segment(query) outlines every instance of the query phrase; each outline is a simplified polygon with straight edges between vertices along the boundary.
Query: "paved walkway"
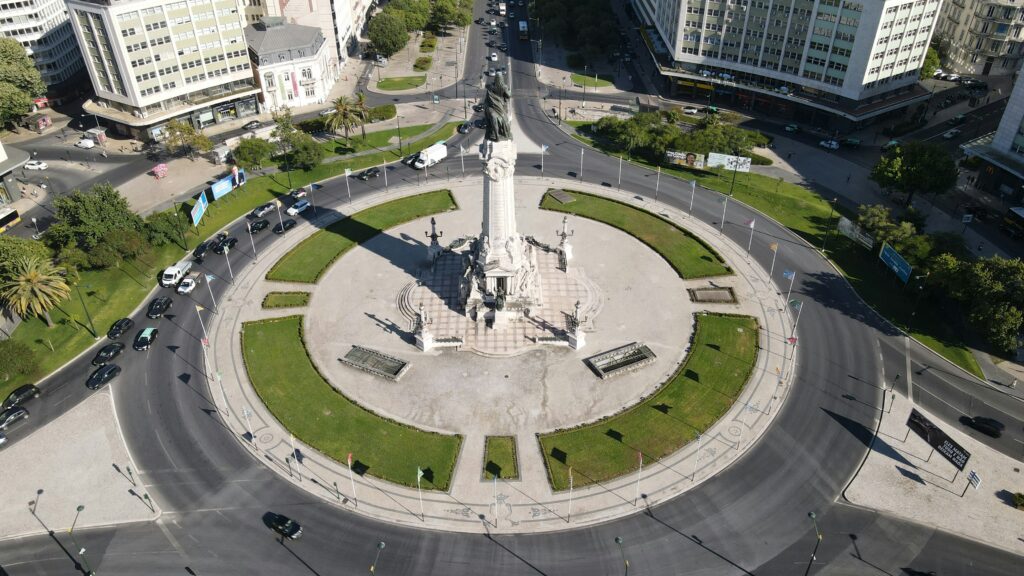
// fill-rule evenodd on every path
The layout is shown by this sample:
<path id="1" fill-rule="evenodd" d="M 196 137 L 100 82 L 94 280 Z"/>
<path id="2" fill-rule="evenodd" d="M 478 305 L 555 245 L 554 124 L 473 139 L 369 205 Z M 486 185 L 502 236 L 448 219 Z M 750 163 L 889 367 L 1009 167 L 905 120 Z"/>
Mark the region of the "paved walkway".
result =
<path id="1" fill-rule="evenodd" d="M 213 384 L 215 398 L 227 423 L 241 441 L 282 476 L 322 498 L 361 513 L 397 523 L 466 532 L 538 532 L 596 523 L 638 511 L 645 505 L 653 505 L 705 481 L 736 460 L 765 430 L 789 389 L 792 360 L 784 358 L 791 319 L 764 271 L 748 262 L 743 248 L 718 235 L 718 230 L 671 210 L 665 216 L 694 230 L 723 255 L 738 275 L 714 282 L 733 286 L 741 304 L 722 308 L 759 317 L 762 326 L 760 355 L 754 375 L 731 410 L 705 434 L 701 442 L 657 463 L 646 463 L 640 479 L 640 491 L 647 496 L 636 502 L 637 475 L 631 475 L 593 487 L 574 490 L 571 516 L 567 493 L 551 493 L 532 429 L 519 431 L 521 481 L 481 482 L 482 435 L 464 444 L 449 493 L 424 492 L 424 518 L 420 517 L 417 492 L 370 477 L 354 477 L 356 486 L 353 494 L 347 468 L 296 442 L 296 447 L 307 455 L 300 471 L 288 464 L 293 451 L 288 434 L 259 401 L 247 379 L 237 341 L 242 321 L 269 315 L 258 307 L 264 293 L 272 288 L 262 278 L 273 263 L 315 228 L 306 222 L 259 257 L 259 261 L 241 271 L 235 284 L 246 288 L 222 300 L 221 309 L 209 322 L 213 347 L 211 370 L 224 373 L 223 387 Z M 429 187 L 404 187 L 343 208 L 350 213 L 391 198 L 417 193 Z M 538 196 L 544 189 L 559 182 L 551 179 L 519 178 L 516 185 L 522 194 Z M 479 194 L 481 179 L 470 179 L 449 184 L 458 198 Z M 594 192 L 614 196 L 625 203 L 638 204 L 633 196 L 594 186 L 584 186 Z M 404 356 L 416 357 L 416 350 L 410 347 Z M 251 426 L 255 442 L 245 440 Z M 338 218 L 336 214 L 325 214 L 324 218 Z"/>
<path id="2" fill-rule="evenodd" d="M 391 56 L 386 66 L 378 66 L 369 61 L 360 83 L 367 92 L 392 95 L 425 94 L 454 85 L 463 75 L 466 65 L 466 33 L 472 26 L 451 30 L 447 36 L 438 36 L 435 51 L 426 53 L 420 52 L 419 48 L 423 38 L 420 32 L 407 43 L 406 48 Z M 412 89 L 396 91 L 384 90 L 377 87 L 377 82 L 382 79 L 394 77 L 425 76 L 428 77 L 424 85 Z M 432 66 L 425 72 L 414 70 L 416 58 L 428 56 L 433 58 Z"/>

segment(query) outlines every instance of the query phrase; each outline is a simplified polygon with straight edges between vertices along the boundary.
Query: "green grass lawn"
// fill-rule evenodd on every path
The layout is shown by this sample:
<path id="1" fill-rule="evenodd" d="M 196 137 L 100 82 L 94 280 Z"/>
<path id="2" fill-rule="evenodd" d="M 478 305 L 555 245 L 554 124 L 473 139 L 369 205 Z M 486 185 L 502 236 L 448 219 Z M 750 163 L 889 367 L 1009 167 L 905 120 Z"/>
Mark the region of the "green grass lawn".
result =
<path id="1" fill-rule="evenodd" d="M 503 479 L 519 479 L 515 436 L 487 436 L 485 440 L 485 447 L 483 477 L 488 480 L 493 479 L 496 475 Z"/>
<path id="2" fill-rule="evenodd" d="M 354 470 L 406 486 L 416 486 L 417 466 L 427 472 L 424 484 L 443 491 L 448 488 L 462 440 L 461 436 L 432 433 L 386 419 L 356 404 L 330 386 L 322 377 L 310 360 L 302 339 L 303 325 L 301 316 L 290 316 L 285 318 L 243 323 L 241 339 L 246 368 L 256 391 L 274 416 L 299 439 L 339 462 L 346 463 L 348 452 L 353 454 Z M 387 382 L 381 381 L 381 386 L 388 386 Z"/>
<path id="3" fill-rule="evenodd" d="M 393 91 L 409 90 L 423 85 L 426 81 L 426 75 L 415 75 L 417 76 L 395 77 L 388 77 L 384 78 L 377 83 L 377 88 L 382 90 Z"/>
<path id="4" fill-rule="evenodd" d="M 596 81 L 593 75 L 585 75 L 578 73 L 571 73 L 571 80 L 574 85 L 581 86 L 585 86 L 589 88 L 600 87 L 605 87 L 612 86 L 613 84 L 614 77 L 606 74 L 598 74 Z"/>
<path id="5" fill-rule="evenodd" d="M 272 308 L 291 307 L 299 307 L 308 305 L 310 297 L 310 293 L 301 291 L 290 291 L 288 292 L 269 292 L 265 297 L 262 303 L 262 307 L 266 309 Z"/>
<path id="6" fill-rule="evenodd" d="M 346 141 L 343 137 L 320 144 L 328 155 L 344 155 L 374 149 L 382 149 L 398 144 L 397 139 L 399 132 L 397 128 L 372 132 L 368 132 L 364 141 L 360 131 L 356 129 L 350 132 L 350 140 Z M 402 126 L 401 133 L 403 146 L 433 127 L 432 123 L 420 125 Z"/>
<path id="7" fill-rule="evenodd" d="M 619 229 L 637 238 L 659 254 L 674 268 L 681 278 L 688 279 L 724 275 L 733 273 L 718 254 L 700 240 L 682 228 L 664 219 L 650 213 L 616 201 L 580 192 L 566 191 L 577 199 L 573 202 L 564 205 L 547 193 L 542 199 L 540 208 L 574 214 L 601 222 Z"/>
<path id="8" fill-rule="evenodd" d="M 652 396 L 621 413 L 583 427 L 540 435 L 539 440 L 553 488 L 560 491 L 568 488 L 568 468 L 572 467 L 576 487 L 612 479 L 638 469 L 638 452 L 642 452 L 646 464 L 673 453 L 694 439 L 722 417 L 737 399 L 754 367 L 758 349 L 758 324 L 754 317 L 708 314 L 696 316 L 696 331 L 691 349 L 681 368 Z"/>
<path id="9" fill-rule="evenodd" d="M 267 274 L 267 280 L 309 283 L 315 283 L 331 264 L 355 246 L 372 238 L 381 232 L 402 223 L 457 208 L 455 201 L 447 189 L 395 200 L 366 209 L 351 216 L 335 222 L 306 239 L 282 257 Z"/>

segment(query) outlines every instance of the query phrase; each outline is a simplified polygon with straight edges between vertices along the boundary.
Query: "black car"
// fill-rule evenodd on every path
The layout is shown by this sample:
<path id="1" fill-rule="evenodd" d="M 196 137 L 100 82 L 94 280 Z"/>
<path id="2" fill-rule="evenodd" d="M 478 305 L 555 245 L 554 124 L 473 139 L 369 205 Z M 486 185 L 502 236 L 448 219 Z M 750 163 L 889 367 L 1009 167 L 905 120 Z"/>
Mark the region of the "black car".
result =
<path id="1" fill-rule="evenodd" d="M 29 413 L 24 407 L 15 406 L 0 412 L 0 430 L 6 430 L 11 425 L 18 421 L 29 417 Z"/>
<path id="2" fill-rule="evenodd" d="M 251 234 L 258 234 L 261 230 L 266 229 L 269 225 L 269 221 L 265 219 L 261 219 L 253 222 L 249 225 L 249 230 Z"/>
<path id="3" fill-rule="evenodd" d="M 169 297 L 158 297 L 151 302 L 147 311 L 147 318 L 156 319 L 162 317 L 166 311 L 172 307 L 172 299 Z"/>
<path id="4" fill-rule="evenodd" d="M 197 245 L 192 254 L 194 259 L 198 262 L 202 262 L 204 257 L 213 245 L 215 245 L 215 241 L 209 240 L 199 243 L 201 244 Z"/>
<path id="5" fill-rule="evenodd" d="M 134 325 L 134 321 L 128 318 L 122 318 L 114 323 L 108 331 L 107 336 L 110 340 L 115 340 L 119 338 L 129 331 Z"/>
<path id="6" fill-rule="evenodd" d="M 291 539 L 298 539 L 302 534 L 302 530 L 299 523 L 281 514 L 268 513 L 268 522 L 273 530 L 282 536 Z"/>
<path id="7" fill-rule="evenodd" d="M 92 361 L 92 365 L 96 366 L 100 366 L 104 365 L 121 354 L 125 347 L 124 343 L 116 342 L 105 346 L 98 351 Z"/>
<path id="8" fill-rule="evenodd" d="M 86 385 L 89 389 L 96 390 L 114 378 L 121 372 L 121 368 L 117 365 L 113 364 L 107 364 L 94 371 L 87 380 Z"/>
<path id="9" fill-rule="evenodd" d="M 380 168 L 376 167 L 372 167 L 360 172 L 357 176 L 357 178 L 363 181 L 367 181 L 370 177 L 376 178 L 380 176 L 381 172 Z"/>
<path id="10" fill-rule="evenodd" d="M 470 122 L 463 122 L 458 128 L 458 132 L 461 134 L 467 134 L 471 131 L 473 127 Z"/>
<path id="11" fill-rule="evenodd" d="M 148 350 L 158 337 L 158 330 L 150 327 L 139 331 L 134 340 L 133 346 L 134 350 L 139 351 Z"/>
<path id="12" fill-rule="evenodd" d="M 481 129 L 485 129 L 487 126 L 487 120 L 482 118 L 478 119 L 474 122 L 475 127 Z"/>
<path id="13" fill-rule="evenodd" d="M 216 254 L 223 254 L 227 250 L 233 249 L 238 242 L 237 238 L 233 237 L 226 237 L 221 239 L 213 249 Z"/>
<path id="14" fill-rule="evenodd" d="M 243 125 L 243 129 L 248 130 L 253 130 L 259 128 L 262 124 L 258 121 L 253 120 Z"/>
<path id="15" fill-rule="evenodd" d="M 277 234 L 282 234 L 296 225 L 296 221 L 293 219 L 287 219 L 280 223 L 276 224 L 273 228 L 273 232 Z"/>
<path id="16" fill-rule="evenodd" d="M 486 42 L 486 46 L 489 47 L 493 48 L 494 47 L 498 44 L 497 43 L 495 40 L 491 39 Z"/>
<path id="17" fill-rule="evenodd" d="M 38 398 L 40 394 L 40 390 L 34 384 L 25 384 L 12 391 L 5 400 L 0 408 L 5 409 L 22 405 L 30 399 Z"/>
<path id="18" fill-rule="evenodd" d="M 979 416 L 972 417 L 962 416 L 959 419 L 960 423 L 976 430 L 981 433 L 994 438 L 1000 438 L 1005 425 L 997 420 L 991 418 Z"/>
<path id="19" fill-rule="evenodd" d="M 483 112 L 485 108 L 485 107 L 482 103 L 480 104 L 473 104 L 472 108 L 474 112 Z"/>

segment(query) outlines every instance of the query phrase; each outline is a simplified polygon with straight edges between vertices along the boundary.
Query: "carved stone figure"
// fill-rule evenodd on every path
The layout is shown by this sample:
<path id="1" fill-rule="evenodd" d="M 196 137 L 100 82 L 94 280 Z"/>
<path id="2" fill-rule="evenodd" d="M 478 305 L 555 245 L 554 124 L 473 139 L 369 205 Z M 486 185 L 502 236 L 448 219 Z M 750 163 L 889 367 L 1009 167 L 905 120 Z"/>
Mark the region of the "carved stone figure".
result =
<path id="1" fill-rule="evenodd" d="M 506 82 L 504 75 L 498 75 L 487 87 L 487 92 L 485 102 L 485 117 L 487 121 L 486 140 L 495 141 L 512 140 L 509 112 L 511 94 Z"/>

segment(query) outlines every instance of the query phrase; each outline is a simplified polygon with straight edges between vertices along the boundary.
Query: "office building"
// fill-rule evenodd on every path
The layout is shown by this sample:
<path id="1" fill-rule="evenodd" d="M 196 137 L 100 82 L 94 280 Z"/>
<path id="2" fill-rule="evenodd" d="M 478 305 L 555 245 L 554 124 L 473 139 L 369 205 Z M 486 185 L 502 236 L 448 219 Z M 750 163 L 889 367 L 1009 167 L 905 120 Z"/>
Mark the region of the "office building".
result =
<path id="1" fill-rule="evenodd" d="M 1015 0 L 1002 0 L 991 2 L 979 2 L 975 0 L 946 0 L 943 4 L 941 17 L 936 36 L 944 56 L 942 64 L 944 71 L 973 76 L 1002 75 L 1013 74 L 1020 68 L 1024 41 L 1024 6 L 1016 5 Z"/>
<path id="2" fill-rule="evenodd" d="M 287 23 L 281 18 L 269 17 L 246 28 L 245 33 L 254 76 L 260 89 L 261 109 L 270 111 L 325 102 L 338 76 L 337 67 L 331 65 L 333 58 L 333 49 L 329 47 L 320 28 Z"/>
<path id="3" fill-rule="evenodd" d="M 246 25 L 243 4 L 238 0 L 67 0 L 71 19 L 96 96 L 82 107 L 88 112 L 104 119 L 110 130 L 145 140 L 161 139 L 166 122 L 176 119 L 188 122 L 198 128 L 258 113 L 255 87 L 244 32 Z"/>
<path id="4" fill-rule="evenodd" d="M 49 99 L 59 101 L 64 96 L 75 95 L 78 91 L 78 84 L 83 78 L 83 64 L 68 16 L 66 5 L 62 0 L 0 0 L 0 36 L 12 38 L 21 43 L 39 71 L 43 81 L 47 86 Z"/>
<path id="5" fill-rule="evenodd" d="M 663 80 L 674 93 L 697 100 L 759 110 L 825 128 L 842 131 L 906 113 L 906 108 L 926 99 L 930 95 L 918 82 L 919 72 L 939 16 L 940 0 L 887 0 L 872 2 L 845 0 L 793 0 L 785 3 L 771 0 L 632 0 L 633 11 L 643 25 L 649 49 L 657 61 Z"/>
<path id="6" fill-rule="evenodd" d="M 979 170 L 977 180 L 974 184 L 976 188 L 991 193 L 1010 205 L 1018 206 L 1024 202 L 1024 77 L 1018 75 L 996 131 L 979 137 L 963 144 L 961 148 L 966 156 L 979 158 L 985 165 L 984 169 Z"/>

